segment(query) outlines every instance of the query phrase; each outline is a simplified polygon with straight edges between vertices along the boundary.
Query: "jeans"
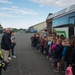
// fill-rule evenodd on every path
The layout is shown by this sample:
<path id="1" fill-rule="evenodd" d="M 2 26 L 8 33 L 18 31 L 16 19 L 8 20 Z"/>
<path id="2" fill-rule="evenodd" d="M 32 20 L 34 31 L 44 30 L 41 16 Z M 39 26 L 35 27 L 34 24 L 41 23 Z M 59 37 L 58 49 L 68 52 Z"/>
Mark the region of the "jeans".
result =
<path id="1" fill-rule="evenodd" d="M 75 65 L 72 65 L 72 67 L 73 75 L 75 75 Z"/>
<path id="2" fill-rule="evenodd" d="M 11 53 L 12 51 L 12 56 L 14 56 L 14 49 L 15 45 L 14 42 L 11 46 L 12 50 Z M 10 50 L 9 52 L 9 58 L 10 56 Z"/>

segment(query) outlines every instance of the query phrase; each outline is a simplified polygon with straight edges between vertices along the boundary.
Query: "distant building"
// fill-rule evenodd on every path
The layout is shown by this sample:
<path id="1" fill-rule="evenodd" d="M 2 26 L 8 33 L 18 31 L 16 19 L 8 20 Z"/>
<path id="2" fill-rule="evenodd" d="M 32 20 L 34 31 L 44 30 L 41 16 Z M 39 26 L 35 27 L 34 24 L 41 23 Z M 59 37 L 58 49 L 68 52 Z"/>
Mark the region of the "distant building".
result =
<path id="1" fill-rule="evenodd" d="M 30 27 L 29 28 L 30 32 L 31 31 L 37 30 L 35 31 L 39 32 L 44 29 L 46 28 L 46 21 L 39 23 L 34 25 Z"/>
<path id="2" fill-rule="evenodd" d="M 46 20 L 47 26 L 47 30 L 50 34 L 52 31 L 52 26 L 53 14 L 51 13 L 50 12 Z"/>

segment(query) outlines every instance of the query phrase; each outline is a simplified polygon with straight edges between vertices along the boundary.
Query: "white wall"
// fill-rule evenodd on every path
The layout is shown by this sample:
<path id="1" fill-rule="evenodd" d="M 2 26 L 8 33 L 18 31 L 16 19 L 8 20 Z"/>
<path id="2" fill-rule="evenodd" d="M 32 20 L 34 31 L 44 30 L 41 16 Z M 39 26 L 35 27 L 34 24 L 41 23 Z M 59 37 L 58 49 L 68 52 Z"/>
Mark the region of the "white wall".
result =
<path id="1" fill-rule="evenodd" d="M 44 22 L 42 22 L 33 26 L 34 28 L 34 29 L 38 30 L 38 32 L 45 28 L 46 26 L 46 21 Z"/>
<path id="2" fill-rule="evenodd" d="M 66 37 L 69 38 L 68 35 L 69 37 L 69 28 L 68 27 L 65 27 L 61 28 L 55 28 L 56 31 L 60 33 L 56 33 L 59 35 L 63 34 L 64 36 L 64 31 L 66 33 Z"/>

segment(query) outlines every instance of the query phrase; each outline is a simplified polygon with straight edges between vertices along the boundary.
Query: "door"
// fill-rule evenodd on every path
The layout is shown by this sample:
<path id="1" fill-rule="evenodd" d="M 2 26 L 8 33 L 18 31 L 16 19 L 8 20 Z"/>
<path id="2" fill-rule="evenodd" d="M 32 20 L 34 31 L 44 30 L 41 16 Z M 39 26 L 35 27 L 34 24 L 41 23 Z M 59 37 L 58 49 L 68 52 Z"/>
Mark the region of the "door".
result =
<path id="1" fill-rule="evenodd" d="M 70 40 L 71 38 L 74 34 L 74 27 L 69 27 L 69 36 Z"/>

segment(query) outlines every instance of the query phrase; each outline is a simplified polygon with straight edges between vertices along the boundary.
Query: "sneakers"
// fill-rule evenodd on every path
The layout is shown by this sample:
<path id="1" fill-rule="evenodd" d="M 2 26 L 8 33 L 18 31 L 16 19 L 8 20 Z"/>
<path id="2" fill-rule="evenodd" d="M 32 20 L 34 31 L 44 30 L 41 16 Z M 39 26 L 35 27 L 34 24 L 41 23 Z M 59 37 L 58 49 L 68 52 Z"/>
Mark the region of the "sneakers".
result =
<path id="1" fill-rule="evenodd" d="M 37 51 L 40 53 L 40 50 Z"/>
<path id="2" fill-rule="evenodd" d="M 8 57 L 9 60 L 11 60 L 11 57 Z"/>
<path id="3" fill-rule="evenodd" d="M 49 58 L 50 62 L 52 62 L 52 58 Z"/>
<path id="4" fill-rule="evenodd" d="M 47 60 L 49 58 L 47 55 Z"/>
<path id="5" fill-rule="evenodd" d="M 59 70 L 55 69 L 54 68 L 54 72 L 59 72 Z"/>
<path id="6" fill-rule="evenodd" d="M 11 57 L 8 57 L 9 60 L 11 60 Z M 11 56 L 14 58 L 16 58 L 16 56 Z"/>
<path id="7" fill-rule="evenodd" d="M 14 58 L 16 58 L 16 56 L 11 56 Z"/>

